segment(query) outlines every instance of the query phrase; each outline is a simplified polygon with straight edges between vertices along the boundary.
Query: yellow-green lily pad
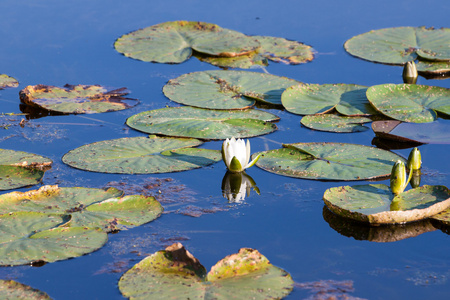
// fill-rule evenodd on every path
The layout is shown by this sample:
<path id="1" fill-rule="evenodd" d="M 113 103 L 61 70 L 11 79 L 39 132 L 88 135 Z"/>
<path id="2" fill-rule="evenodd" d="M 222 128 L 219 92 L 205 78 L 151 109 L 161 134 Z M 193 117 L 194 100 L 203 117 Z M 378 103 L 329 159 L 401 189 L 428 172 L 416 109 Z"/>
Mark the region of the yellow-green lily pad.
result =
<path id="1" fill-rule="evenodd" d="M 291 292 L 293 285 L 291 277 L 286 271 L 274 266 L 261 254 L 256 250 L 248 248 L 243 248 L 237 253 L 226 257 L 213 266 L 208 273 L 198 260 L 179 243 L 176 243 L 145 258 L 130 269 L 119 280 L 119 289 L 124 296 L 133 299 L 143 299 L 156 298 L 167 299 L 171 298 L 196 299 L 280 299 L 286 296 Z"/>
<path id="2" fill-rule="evenodd" d="M 3 299 L 31 300 L 50 300 L 51 298 L 46 293 L 33 288 L 27 285 L 25 285 L 13 280 L 0 280 L 0 298 Z"/>
<path id="3" fill-rule="evenodd" d="M 17 87 L 19 83 L 16 79 L 5 74 L 0 74 L 0 91 L 1 89 Z"/>

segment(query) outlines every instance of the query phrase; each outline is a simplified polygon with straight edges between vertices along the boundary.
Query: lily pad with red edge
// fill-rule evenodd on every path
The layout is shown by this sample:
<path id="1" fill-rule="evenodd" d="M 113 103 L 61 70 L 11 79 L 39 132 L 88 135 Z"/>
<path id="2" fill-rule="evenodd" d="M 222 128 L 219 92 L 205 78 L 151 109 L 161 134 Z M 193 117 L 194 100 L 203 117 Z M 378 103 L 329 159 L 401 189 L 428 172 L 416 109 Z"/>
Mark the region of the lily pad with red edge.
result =
<path id="1" fill-rule="evenodd" d="M 212 267 L 208 273 L 196 258 L 179 243 L 176 243 L 143 259 L 120 277 L 118 285 L 123 296 L 133 299 L 140 299 L 159 298 L 164 299 L 179 298 L 181 294 L 183 299 L 229 299 L 233 298 L 240 299 L 280 299 L 288 295 L 294 286 L 290 275 L 285 271 L 271 264 L 268 259 L 256 250 L 248 248 L 241 248 L 238 253 L 227 256 Z"/>
<path id="2" fill-rule="evenodd" d="M 123 97 L 129 93 L 126 88 L 112 89 L 108 89 L 99 85 L 71 85 L 67 84 L 63 87 L 49 86 L 41 84 L 33 86 L 28 86 L 19 92 L 21 103 L 51 111 L 63 113 L 83 114 L 92 113 L 98 113 L 122 110 L 130 108 L 138 104 L 139 100 Z"/>

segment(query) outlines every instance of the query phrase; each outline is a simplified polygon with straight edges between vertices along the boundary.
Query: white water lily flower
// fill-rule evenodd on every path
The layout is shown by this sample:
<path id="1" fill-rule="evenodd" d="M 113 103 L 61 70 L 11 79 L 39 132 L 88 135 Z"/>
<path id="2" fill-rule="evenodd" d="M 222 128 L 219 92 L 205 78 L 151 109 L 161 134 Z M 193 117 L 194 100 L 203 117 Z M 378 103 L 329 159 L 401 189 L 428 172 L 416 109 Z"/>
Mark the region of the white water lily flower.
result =
<path id="1" fill-rule="evenodd" d="M 250 143 L 247 139 L 246 145 L 243 139 L 236 139 L 233 137 L 230 139 L 227 138 L 223 143 L 222 148 L 222 156 L 223 160 L 229 171 L 234 173 L 241 172 L 248 168 L 252 166 L 257 162 L 261 155 L 259 155 L 249 163 L 250 157 Z"/>

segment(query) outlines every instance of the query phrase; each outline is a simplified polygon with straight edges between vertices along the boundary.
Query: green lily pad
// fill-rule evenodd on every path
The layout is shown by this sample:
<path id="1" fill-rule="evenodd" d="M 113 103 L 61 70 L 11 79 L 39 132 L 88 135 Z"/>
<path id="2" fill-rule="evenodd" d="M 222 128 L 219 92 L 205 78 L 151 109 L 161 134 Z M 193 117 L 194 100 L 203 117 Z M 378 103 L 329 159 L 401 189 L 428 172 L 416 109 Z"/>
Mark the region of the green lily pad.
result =
<path id="1" fill-rule="evenodd" d="M 406 122 L 421 123 L 431 122 L 436 121 L 438 112 L 450 115 L 450 89 L 438 87 L 412 84 L 384 84 L 370 87 L 366 94 L 369 101 L 378 111 L 387 116 L 394 119 Z"/>
<path id="2" fill-rule="evenodd" d="M 395 195 L 391 192 L 388 186 L 381 184 L 369 184 L 371 185 L 344 186 L 331 188 L 325 191 L 323 198 L 326 205 L 333 212 L 341 216 L 373 224 L 392 224 L 403 223 L 421 220 L 432 216 L 450 207 L 450 190 L 444 186 L 423 186 Z"/>
<path id="3" fill-rule="evenodd" d="M 22 284 L 13 280 L 0 280 L 0 299 L 12 299 L 35 300 L 50 300 L 51 298 L 46 293 L 33 288 L 29 286 Z"/>
<path id="4" fill-rule="evenodd" d="M 200 60 L 220 67 L 233 68 L 240 68 L 245 69 L 257 66 L 268 66 L 268 61 L 281 62 L 287 64 L 297 64 L 309 62 L 314 59 L 314 50 L 312 47 L 296 41 L 291 41 L 283 38 L 264 36 L 251 36 L 261 44 L 261 47 L 254 52 L 245 55 L 234 57 L 215 57 L 204 55 L 196 55 Z"/>
<path id="5" fill-rule="evenodd" d="M 135 174 L 142 174 L 176 172 L 193 169 L 207 166 L 221 160 L 221 153 L 217 150 L 213 150 L 194 148 L 204 142 L 194 139 L 152 137 L 143 137 L 125 138 L 102 141 L 85 145 L 70 151 L 62 157 L 64 163 L 76 168 L 90 171 L 108 173 Z"/>
<path id="6" fill-rule="evenodd" d="M 323 131 L 344 133 L 359 132 L 365 131 L 369 129 L 368 127 L 361 125 L 372 121 L 371 119 L 363 117 L 353 117 L 341 116 L 333 114 L 319 114 L 317 115 L 308 115 L 304 116 L 301 120 L 301 124 L 311 129 Z"/>
<path id="7" fill-rule="evenodd" d="M 261 157 L 255 165 L 267 171 L 281 175 L 298 178 L 328 180 L 364 180 L 390 176 L 393 164 L 398 160 L 406 162 L 403 158 L 396 154 L 388 151 L 372 147 L 353 144 L 337 143 L 297 143 L 293 144 L 283 144 L 284 148 L 266 151 L 254 154 L 253 157 L 261 153 Z"/>
<path id="8" fill-rule="evenodd" d="M 38 184 L 44 175 L 46 169 L 51 168 L 52 160 L 35 154 L 19 151 L 0 149 L 0 190 L 7 190 Z"/>
<path id="9" fill-rule="evenodd" d="M 315 84 L 309 84 L 305 85 L 295 85 L 288 88 L 282 94 L 281 99 L 283 106 L 291 113 L 302 115 L 309 115 L 329 112 L 335 108 L 343 115 L 354 116 L 370 115 L 376 113 L 366 98 L 366 93 L 367 87 L 353 84 L 325 84 L 321 85 Z"/>
<path id="10" fill-rule="evenodd" d="M 28 86 L 20 91 L 19 95 L 22 102 L 28 105 L 51 111 L 63 113 L 73 113 L 77 114 L 86 113 L 97 113 L 122 110 L 130 108 L 138 104 L 139 100 L 122 97 L 128 94 L 127 88 L 122 88 L 113 90 L 109 90 L 104 87 L 97 85 L 70 85 L 66 84 L 63 88 L 39 84 L 34 86 Z"/>
<path id="11" fill-rule="evenodd" d="M 446 121 L 439 120 L 431 123 L 405 123 L 395 120 L 386 120 L 382 121 L 376 121 L 372 123 L 372 128 L 377 137 L 403 142 L 438 144 L 450 144 L 450 124 Z"/>
<path id="12" fill-rule="evenodd" d="M 170 136 L 187 137 L 205 139 L 224 139 L 232 137 L 239 138 L 243 138 L 257 136 L 273 132 L 277 129 L 276 125 L 270 122 L 280 120 L 277 116 L 263 111 L 251 109 L 239 111 L 211 110 L 197 108 L 187 106 L 183 107 L 172 107 L 143 112 L 132 116 L 128 118 L 126 124 L 132 128 L 150 134 L 158 134 Z"/>
<path id="13" fill-rule="evenodd" d="M 67 216 L 55 215 L 32 212 L 17 212 L 0 215 L 0 265 L 21 265 L 36 262 L 52 262 L 80 256 L 95 251 L 104 245 L 107 241 L 107 234 L 98 228 L 76 227 L 55 227 L 64 224 L 67 220 Z"/>
<path id="14" fill-rule="evenodd" d="M 447 226 L 449 226 L 450 224 L 450 210 L 449 208 L 431 217 L 431 219 L 436 220 L 442 223 Z"/>
<path id="15" fill-rule="evenodd" d="M 138 30 L 122 36 L 116 40 L 114 46 L 117 51 L 128 57 L 148 62 L 169 63 L 180 63 L 190 58 L 193 51 L 195 51 L 209 55 L 231 57 L 242 55 L 254 51 L 260 46 L 259 42 L 254 39 L 239 32 L 222 28 L 217 25 L 203 22 L 185 21 L 172 21 L 155 25 Z"/>
<path id="16" fill-rule="evenodd" d="M 447 43 L 450 39 L 450 28 L 442 28 L 438 29 L 421 27 L 397 27 L 395 28 L 388 28 L 371 31 L 351 38 L 344 45 L 345 49 L 351 54 L 357 57 L 367 60 L 381 63 L 392 64 L 403 64 L 409 61 L 413 61 L 420 57 L 427 60 L 440 61 L 446 61 L 450 60 L 450 50 Z"/>
<path id="17" fill-rule="evenodd" d="M 76 187 L 72 188 L 53 186 L 44 186 L 39 189 L 25 192 L 14 192 L 7 194 L 0 195 L 0 214 L 23 211 L 30 212 L 36 212 L 52 214 L 66 214 L 71 216 L 71 219 L 67 226 L 74 227 L 78 226 L 91 227 L 99 227 L 108 232 L 141 225 L 149 222 L 159 217 L 163 210 L 160 204 L 155 198 L 138 195 L 133 195 L 122 197 L 123 192 L 114 188 L 110 188 L 106 190 L 100 189 Z"/>
<path id="18" fill-rule="evenodd" d="M 440 74 L 450 72 L 450 62 L 446 62 L 426 61 L 417 61 L 416 63 L 416 67 L 419 73 L 423 73 Z"/>
<path id="19" fill-rule="evenodd" d="M 19 83 L 15 78 L 9 76 L 4 74 L 0 74 L 0 90 L 6 88 L 17 87 Z"/>
<path id="20" fill-rule="evenodd" d="M 164 86 L 163 91 L 166 96 L 173 101 L 183 104 L 197 107 L 213 109 L 244 109 L 252 106 L 258 101 L 268 104 L 281 105 L 281 94 L 286 88 L 296 84 L 301 84 L 298 81 L 284 77 L 274 75 L 255 72 L 217 70 L 219 71 L 204 71 L 185 74 L 177 78 L 171 80 Z"/>
<path id="21" fill-rule="evenodd" d="M 155 298 L 168 299 L 181 297 L 185 299 L 280 299 L 286 296 L 291 292 L 293 284 L 291 277 L 286 271 L 274 266 L 262 255 L 256 250 L 245 248 L 240 249 L 239 253 L 228 256 L 213 266 L 207 275 L 204 266 L 179 243 L 171 245 L 163 251 L 159 251 L 149 256 L 134 266 L 119 279 L 119 289 L 124 296 L 133 299 L 144 299 Z"/>

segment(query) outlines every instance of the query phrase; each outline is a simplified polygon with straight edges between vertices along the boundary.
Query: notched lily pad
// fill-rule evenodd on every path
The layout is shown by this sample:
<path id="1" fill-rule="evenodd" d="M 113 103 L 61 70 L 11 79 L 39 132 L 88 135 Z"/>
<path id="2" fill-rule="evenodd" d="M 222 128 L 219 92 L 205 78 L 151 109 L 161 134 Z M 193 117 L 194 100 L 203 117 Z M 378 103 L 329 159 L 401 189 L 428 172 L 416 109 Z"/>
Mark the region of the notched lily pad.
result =
<path id="1" fill-rule="evenodd" d="M 411 84 L 385 84 L 369 87 L 366 93 L 369 102 L 381 113 L 391 118 L 405 122 L 422 123 L 433 122 L 438 118 L 436 111 L 450 116 L 450 89 L 432 86 Z"/>
<path id="2" fill-rule="evenodd" d="M 0 149 L 0 190 L 6 190 L 18 188 L 26 186 L 38 184 L 44 175 L 45 171 L 51 167 L 52 160 L 35 154 L 19 151 Z"/>
<path id="3" fill-rule="evenodd" d="M 119 288 L 124 296 L 134 299 L 146 299 L 154 297 L 163 298 L 181 297 L 189 299 L 229 299 L 233 298 L 246 299 L 280 299 L 291 293 L 293 282 L 290 275 L 282 269 L 274 266 L 262 255 L 256 250 L 245 248 L 240 249 L 239 253 L 228 256 L 212 267 L 210 272 L 206 273 L 206 270 L 193 255 L 186 250 L 179 242 L 149 256 L 134 266 L 119 279 Z"/>
<path id="4" fill-rule="evenodd" d="M 330 180 L 364 180 L 385 177 L 390 175 L 393 163 L 399 160 L 406 162 L 403 158 L 394 153 L 384 150 L 372 147 L 353 144 L 337 143 L 297 143 L 293 144 L 283 144 L 284 148 L 266 151 L 254 154 L 253 157 L 261 153 L 261 157 L 255 165 L 267 171 L 281 175 L 292 177 L 309 179 Z"/>
<path id="5" fill-rule="evenodd" d="M 367 116 L 377 113 L 371 106 L 366 97 L 366 93 L 367 87 L 353 84 L 304 84 L 302 85 L 294 85 L 286 89 L 281 96 L 282 105 L 291 113 L 302 115 L 308 115 L 325 113 L 329 112 L 335 108 L 340 113 L 347 116 Z"/>
<path id="6" fill-rule="evenodd" d="M 97 85 L 71 85 L 67 84 L 63 87 L 48 86 L 40 84 L 33 86 L 28 86 L 19 92 L 21 101 L 25 104 L 36 107 L 55 112 L 80 114 L 85 113 L 97 113 L 122 110 L 130 108 L 138 104 L 140 102 L 136 99 L 122 97 L 130 93 L 124 88 L 109 90 L 104 87 Z"/>
<path id="7" fill-rule="evenodd" d="M 33 288 L 27 285 L 25 285 L 13 280 L 0 280 L 0 299 L 12 299 L 35 300 L 50 300 L 51 298 L 46 293 Z"/>
<path id="8" fill-rule="evenodd" d="M 298 81 L 284 77 L 274 75 L 255 72 L 217 70 L 219 71 L 204 71 L 185 74 L 177 78 L 171 80 L 164 86 L 163 91 L 166 96 L 173 101 L 183 104 L 197 107 L 213 109 L 243 109 L 251 107 L 258 101 L 266 104 L 281 105 L 281 94 L 287 88 L 295 84 L 301 84 Z"/>
<path id="9" fill-rule="evenodd" d="M 446 121 L 439 120 L 431 123 L 405 123 L 395 120 L 386 120 L 384 121 L 376 121 L 372 123 L 372 128 L 377 137 L 403 142 L 416 143 L 443 144 L 450 144 L 450 124 Z"/>
<path id="10" fill-rule="evenodd" d="M 134 115 L 127 119 L 126 124 L 132 128 L 150 134 L 159 134 L 169 136 L 187 137 L 205 139 L 225 139 L 230 137 L 243 138 L 257 136 L 271 133 L 277 129 L 276 125 L 270 122 L 280 120 L 277 116 L 263 111 L 251 109 L 239 111 L 210 110 L 185 106 L 159 109 L 144 112 Z"/>
<path id="11" fill-rule="evenodd" d="M 153 197 L 149 197 L 137 195 L 122 196 L 123 192 L 114 188 L 110 188 L 105 190 L 101 189 L 76 187 L 72 188 L 53 186 L 44 186 L 39 189 L 25 192 L 16 192 L 0 195 L 0 214 L 4 214 L 10 212 L 35 212 L 51 214 L 62 214 L 71 215 L 71 220 L 65 225 L 72 227 L 80 226 L 87 227 L 100 227 L 106 232 L 114 231 L 141 225 L 149 222 L 160 216 L 163 210 L 159 202 Z"/>
<path id="12" fill-rule="evenodd" d="M 84 170 L 107 173 L 136 174 L 162 173 L 183 171 L 207 166 L 221 160 L 221 151 L 196 148 L 192 148 L 200 145 L 204 142 L 195 139 L 173 138 L 167 138 L 151 136 L 149 137 L 124 138 L 102 141 L 85 145 L 70 151 L 62 157 L 63 162 L 73 167 Z"/>
<path id="13" fill-rule="evenodd" d="M 331 188 L 325 191 L 323 198 L 326 205 L 333 212 L 341 216 L 372 224 L 398 224 L 421 220 L 435 215 L 450 207 L 450 190 L 444 186 L 424 186 L 412 189 L 397 195 L 393 194 L 388 186 L 381 184 L 371 184 L 369 185 L 345 186 Z"/>
<path id="14" fill-rule="evenodd" d="M 5 74 L 0 74 L 0 91 L 1 89 L 17 87 L 19 83 L 16 79 Z"/>
<path id="15" fill-rule="evenodd" d="M 67 216 L 33 212 L 16 212 L 0 215 L 0 265 L 21 265 L 36 262 L 52 262 L 80 256 L 95 251 L 104 245 L 107 240 L 107 234 L 98 228 L 78 227 L 56 227 L 63 224 L 67 221 Z"/>
<path id="16" fill-rule="evenodd" d="M 363 117 L 351 117 L 343 116 L 332 114 L 319 114 L 317 115 L 308 115 L 304 116 L 301 120 L 301 124 L 311 129 L 323 131 L 343 133 L 360 132 L 370 129 L 362 124 L 370 122 L 373 120 Z"/>
<path id="17" fill-rule="evenodd" d="M 148 62 L 169 63 L 180 63 L 190 58 L 194 51 L 213 56 L 233 57 L 246 54 L 255 50 L 260 47 L 259 42 L 254 39 L 239 32 L 222 28 L 217 25 L 203 22 L 187 21 L 172 21 L 155 25 L 134 31 L 117 39 L 114 46 L 117 51 L 128 57 Z"/>

